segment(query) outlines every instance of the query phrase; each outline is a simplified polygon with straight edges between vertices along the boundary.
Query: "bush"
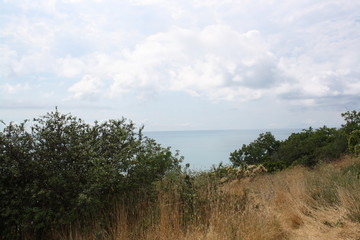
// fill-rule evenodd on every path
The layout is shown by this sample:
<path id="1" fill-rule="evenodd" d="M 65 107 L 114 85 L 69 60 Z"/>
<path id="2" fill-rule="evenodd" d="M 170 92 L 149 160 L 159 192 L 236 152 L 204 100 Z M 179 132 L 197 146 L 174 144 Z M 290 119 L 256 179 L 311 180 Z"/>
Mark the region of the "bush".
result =
<path id="1" fill-rule="evenodd" d="M 348 146 L 347 139 L 342 129 L 330 128 L 325 126 L 315 130 L 313 128 L 305 129 L 301 132 L 292 134 L 284 141 L 277 141 L 271 133 L 260 134 L 259 137 L 248 145 L 243 145 L 241 149 L 236 150 L 230 154 L 230 160 L 235 168 L 243 165 L 254 164 L 263 164 L 266 169 L 270 172 L 280 171 L 290 166 L 299 164 L 304 165 L 309 167 L 313 167 L 321 161 L 331 161 L 337 159 L 347 150 Z M 360 138 L 356 135 L 358 133 L 356 129 L 348 138 L 349 139 L 349 146 L 352 146 L 353 152 L 358 148 Z"/>
<path id="2" fill-rule="evenodd" d="M 342 130 L 346 136 L 348 136 L 355 130 L 360 130 L 360 112 L 353 110 L 352 112 L 348 111 L 344 113 L 341 114 L 341 115 L 344 119 L 346 122 L 346 123 L 342 125 Z"/>
<path id="3" fill-rule="evenodd" d="M 243 144 L 242 148 L 234 151 L 235 152 L 230 153 L 230 160 L 235 167 L 243 166 L 241 164 L 260 164 L 270 160 L 272 156 L 278 149 L 280 144 L 270 132 L 266 132 L 259 135 L 259 137 L 248 145 Z"/>
<path id="4" fill-rule="evenodd" d="M 263 165 L 266 169 L 267 171 L 272 173 L 273 172 L 281 171 L 282 170 L 286 168 L 286 167 L 285 163 L 278 161 L 268 160 L 263 163 Z"/>
<path id="5" fill-rule="evenodd" d="M 319 161 L 324 160 L 331 160 L 339 158 L 341 154 L 345 152 L 347 147 L 346 137 L 341 134 L 340 131 L 334 128 L 329 128 L 325 126 L 315 130 L 310 127 L 310 128 L 299 133 L 294 133 L 289 136 L 289 138 L 281 143 L 277 156 L 281 162 L 283 162 L 288 166 L 296 164 L 300 164 L 311 167 L 316 165 Z"/>
<path id="6" fill-rule="evenodd" d="M 114 203 L 120 198 L 134 202 L 139 195 L 143 198 L 152 194 L 154 190 L 153 182 L 162 178 L 166 172 L 178 168 L 181 158 L 172 154 L 169 148 L 163 148 L 153 140 L 142 136 L 142 128 L 137 130 L 132 122 L 125 119 L 107 121 L 100 124 L 96 121 L 94 125 L 85 124 L 82 120 L 67 114 L 60 114 L 57 110 L 34 120 L 32 126 L 27 126 L 28 120 L 20 124 L 9 123 L 0 133 L 0 235 L 4 238 L 16 239 L 26 234 L 45 238 L 49 229 L 69 225 L 75 222 L 85 222 L 111 209 Z"/>
<path id="7" fill-rule="evenodd" d="M 360 153 L 360 130 L 353 130 L 348 136 L 348 148 L 350 152 L 356 155 L 359 155 Z"/>
<path id="8" fill-rule="evenodd" d="M 342 129 L 341 129 L 343 133 L 347 138 L 348 142 L 348 148 L 349 152 L 356 155 L 360 154 L 360 112 L 353 110 L 352 112 L 348 111 L 340 115 L 345 119 L 346 123 L 342 125 Z"/>

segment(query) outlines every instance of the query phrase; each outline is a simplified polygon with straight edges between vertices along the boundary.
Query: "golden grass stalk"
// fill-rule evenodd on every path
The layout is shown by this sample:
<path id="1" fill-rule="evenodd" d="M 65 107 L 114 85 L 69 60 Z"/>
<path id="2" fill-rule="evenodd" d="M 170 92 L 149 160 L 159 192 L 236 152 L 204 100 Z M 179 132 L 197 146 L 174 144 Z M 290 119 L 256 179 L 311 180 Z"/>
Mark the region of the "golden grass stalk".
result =
<path id="1" fill-rule="evenodd" d="M 119 204 L 114 211 L 115 219 L 105 230 L 104 235 L 88 234 L 83 234 L 75 230 L 68 231 L 67 234 L 58 234 L 56 239 L 100 239 L 123 240 L 127 239 L 164 240 L 170 239 L 177 240 L 228 240 L 300 240 L 304 239 L 329 240 L 360 239 L 360 180 L 357 174 L 358 166 L 351 167 L 345 171 L 351 164 L 357 164 L 355 160 L 346 158 L 343 162 L 330 165 L 323 165 L 313 171 L 302 167 L 296 167 L 274 174 L 265 174 L 254 177 L 238 179 L 225 183 L 216 182 L 212 178 L 202 177 L 195 178 L 193 185 L 184 185 L 183 182 L 169 181 L 165 187 L 159 190 L 157 202 L 150 204 L 146 202 L 138 204 L 137 217 L 134 221 L 128 216 L 129 210 L 135 207 Z"/>

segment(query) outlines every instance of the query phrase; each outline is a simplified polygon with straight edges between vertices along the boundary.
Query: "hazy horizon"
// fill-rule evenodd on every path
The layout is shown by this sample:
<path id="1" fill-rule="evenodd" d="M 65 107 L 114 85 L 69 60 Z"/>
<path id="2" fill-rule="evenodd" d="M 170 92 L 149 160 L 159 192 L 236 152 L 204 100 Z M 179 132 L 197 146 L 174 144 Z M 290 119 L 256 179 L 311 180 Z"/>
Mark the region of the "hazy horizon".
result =
<path id="1" fill-rule="evenodd" d="M 248 144 L 257 139 L 260 133 L 264 133 L 270 129 L 257 129 L 251 130 L 247 129 L 245 130 L 204 130 L 196 131 L 192 130 L 188 131 L 168 131 L 144 132 L 144 135 L 153 139 L 164 147 L 170 147 L 174 154 L 178 149 L 180 155 L 185 157 L 183 164 L 189 163 L 192 170 L 209 170 L 213 165 L 218 166 L 221 162 L 228 166 L 230 163 L 229 159 L 230 153 L 242 147 L 243 144 Z M 284 140 L 292 133 L 301 131 L 301 129 L 272 129 L 271 132 L 277 140 Z"/>

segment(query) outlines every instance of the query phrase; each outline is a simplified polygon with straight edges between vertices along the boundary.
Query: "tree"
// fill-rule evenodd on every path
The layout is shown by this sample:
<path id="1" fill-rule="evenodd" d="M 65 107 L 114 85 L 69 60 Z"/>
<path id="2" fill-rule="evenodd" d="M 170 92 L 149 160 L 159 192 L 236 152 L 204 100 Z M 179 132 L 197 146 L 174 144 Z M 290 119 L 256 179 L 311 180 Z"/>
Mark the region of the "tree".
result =
<path id="1" fill-rule="evenodd" d="M 350 152 L 351 153 L 355 155 L 359 155 L 360 153 L 360 130 L 353 130 L 350 134 L 347 139 L 348 139 L 348 148 Z"/>
<path id="2" fill-rule="evenodd" d="M 248 145 L 243 144 L 242 148 L 234 151 L 235 152 L 230 153 L 230 160 L 235 167 L 238 167 L 244 164 L 260 164 L 270 160 L 272 156 L 278 149 L 280 144 L 270 132 L 266 132 L 259 135 L 259 137 Z"/>
<path id="3" fill-rule="evenodd" d="M 360 113 L 354 110 L 352 111 L 348 111 L 344 113 L 341 114 L 341 115 L 344 119 L 347 122 L 341 126 L 346 136 L 348 136 L 355 130 L 360 130 Z"/>
<path id="4" fill-rule="evenodd" d="M 340 131 L 335 128 L 329 128 L 325 126 L 315 130 L 313 128 L 305 129 L 301 132 L 291 134 L 288 139 L 282 142 L 279 148 L 277 155 L 278 160 L 284 163 L 288 166 L 299 164 L 305 165 L 310 167 L 315 165 L 321 160 L 328 160 L 337 159 L 340 155 L 346 151 L 346 138 L 342 135 Z"/>
<path id="5" fill-rule="evenodd" d="M 342 125 L 342 130 L 347 138 L 348 142 L 348 149 L 350 153 L 356 154 L 356 155 L 360 153 L 360 112 L 353 110 L 352 112 L 348 111 L 340 115 L 345 119 L 346 123 Z"/>
<path id="6" fill-rule="evenodd" d="M 100 124 L 96 122 L 92 125 L 87 124 L 82 120 L 67 114 L 61 114 L 57 110 L 33 120 L 33 125 L 27 126 L 29 120 L 19 124 L 9 123 L 0 134 L 0 237 L 13 239 L 19 237 L 24 233 L 34 234 L 39 238 L 45 234 L 48 229 L 71 224 L 78 221 L 86 221 L 97 216 L 101 213 L 110 211 L 114 203 L 120 199 L 134 202 L 141 197 L 151 196 L 154 190 L 153 182 L 161 179 L 167 172 L 178 168 L 181 160 L 178 155 L 173 155 L 169 148 L 163 148 L 153 140 L 143 136 L 142 128 L 136 129 L 135 124 L 125 119 L 115 120 L 110 120 Z"/>

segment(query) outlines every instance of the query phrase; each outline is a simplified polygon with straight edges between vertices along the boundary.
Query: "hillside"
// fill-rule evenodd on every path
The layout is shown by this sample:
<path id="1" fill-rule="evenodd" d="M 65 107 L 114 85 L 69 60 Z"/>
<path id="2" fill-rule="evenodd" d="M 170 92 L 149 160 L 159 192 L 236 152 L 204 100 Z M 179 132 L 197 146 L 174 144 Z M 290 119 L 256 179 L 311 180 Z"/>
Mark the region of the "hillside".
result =
<path id="1" fill-rule="evenodd" d="M 322 165 L 312 171 L 302 167 L 297 167 L 274 174 L 266 174 L 232 181 L 221 186 L 222 196 L 211 204 L 208 225 L 204 226 L 189 226 L 183 230 L 174 227 L 174 222 L 168 222 L 171 218 L 163 221 L 158 231 L 146 235 L 146 239 L 240 239 L 248 240 L 285 239 L 297 240 L 310 239 L 321 240 L 360 239 L 360 186 L 359 181 L 360 165 L 359 158 L 345 157 L 335 163 Z M 162 214 L 170 214 L 174 212 L 167 212 Z"/>
<path id="2" fill-rule="evenodd" d="M 224 231 L 210 233 L 204 238 L 209 239 L 292 239 L 325 239 L 360 239 L 360 211 L 359 158 L 345 157 L 331 164 L 322 165 L 312 171 L 302 167 L 296 167 L 271 175 L 265 175 L 233 181 L 223 187 L 224 191 L 231 195 L 241 197 L 246 193 L 247 200 L 244 213 L 238 216 L 235 212 L 224 215 L 219 227 Z"/>
<path id="3" fill-rule="evenodd" d="M 183 240 L 188 239 L 221 240 L 225 239 L 244 240 L 279 240 L 283 239 L 296 240 L 312 239 L 321 240 L 335 240 L 360 239 L 360 186 L 359 182 L 360 162 L 358 158 L 346 156 L 335 162 L 328 164 L 322 164 L 315 169 L 311 169 L 298 166 L 273 174 L 263 174 L 230 181 L 214 187 L 217 183 L 213 182 L 214 178 L 209 178 L 209 174 L 196 176 L 191 197 L 183 193 L 187 190 L 173 179 L 163 183 L 158 198 L 158 202 L 150 209 L 143 209 L 141 218 L 129 225 L 129 217 L 123 208 L 119 208 L 117 221 L 113 223 L 110 235 L 104 235 L 84 234 L 75 231 L 58 235 L 59 239 L 147 239 L 151 240 L 160 239 L 174 239 Z"/>
<path id="4" fill-rule="evenodd" d="M 324 127 L 317 129 L 310 128 L 293 134 L 285 141 L 278 141 L 270 133 L 260 134 L 259 138 L 230 154 L 231 166 L 218 165 L 207 171 L 192 171 L 189 167 L 180 165 L 183 159 L 177 151 L 174 155 L 171 150 L 142 135 L 142 128 L 137 129 L 134 123 L 125 119 L 111 120 L 101 123 L 88 124 L 70 114 L 62 114 L 56 111 L 35 119 L 30 127 L 27 120 L 20 124 L 10 123 L 0 133 L 0 221 L 0 239 L 116 239 L 121 240 L 134 239 L 211 239 L 268 240 L 290 239 L 360 239 L 360 162 L 359 157 L 360 141 L 360 113 L 354 111 L 341 114 L 347 122 L 339 129 Z"/>

